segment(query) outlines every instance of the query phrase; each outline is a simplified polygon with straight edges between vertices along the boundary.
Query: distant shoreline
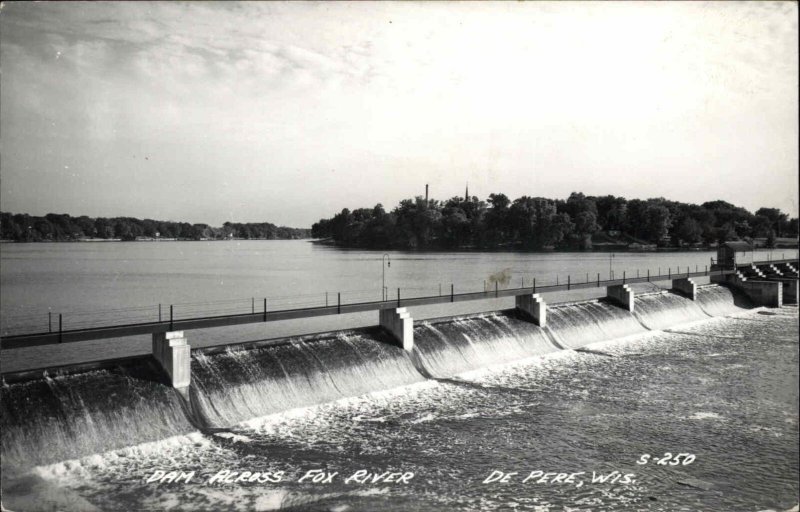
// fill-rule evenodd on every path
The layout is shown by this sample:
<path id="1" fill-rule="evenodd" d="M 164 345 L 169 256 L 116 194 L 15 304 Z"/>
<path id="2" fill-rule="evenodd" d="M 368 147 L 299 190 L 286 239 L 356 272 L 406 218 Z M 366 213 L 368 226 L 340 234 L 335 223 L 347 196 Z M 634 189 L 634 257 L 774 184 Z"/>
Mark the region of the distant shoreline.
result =
<path id="1" fill-rule="evenodd" d="M 134 217 L 93 218 L 86 216 L 73 217 L 68 214 L 48 214 L 43 217 L 0 211 L 0 237 L 3 241 L 32 242 L 148 241 L 220 240 L 243 239 L 306 239 L 312 237 L 311 229 L 280 226 L 267 222 L 243 223 L 225 222 L 221 227 L 214 227 L 207 224 L 132 218 Z"/>
<path id="2" fill-rule="evenodd" d="M 384 248 L 366 247 L 341 244 L 329 239 L 310 239 L 311 243 L 343 250 L 382 251 L 390 251 L 424 253 L 452 253 L 486 252 L 509 253 L 596 253 L 642 253 L 640 254 L 671 252 L 694 252 L 715 251 L 718 246 L 714 245 L 695 247 L 658 247 L 650 249 L 643 249 L 637 248 L 596 246 L 582 250 L 571 248 L 534 249 L 505 247 L 488 248 L 468 247 L 412 249 L 402 248 Z M 800 245 L 796 239 L 792 239 L 793 245 L 778 245 L 772 249 L 756 243 L 755 250 L 796 250 Z"/>
<path id="3" fill-rule="evenodd" d="M 400 248 L 381 248 L 354 246 L 340 244 L 328 239 L 302 238 L 228 238 L 224 239 L 204 238 L 199 239 L 181 238 L 161 238 L 157 239 L 143 238 L 132 240 L 93 238 L 71 240 L 52 240 L 18 241 L 7 239 L 0 239 L 0 244 L 35 244 L 50 243 L 57 244 L 80 243 L 147 242 L 209 242 L 274 241 L 305 241 L 314 244 L 342 250 L 354 250 L 378 252 L 383 251 L 389 251 L 423 253 L 463 253 L 482 252 L 505 253 L 537 253 L 541 254 L 558 253 L 637 253 L 642 254 L 672 252 L 698 252 L 713 251 L 717 249 L 716 245 L 696 247 L 660 247 L 649 249 L 618 247 L 611 248 L 598 246 L 581 250 L 571 248 L 555 249 L 531 249 L 506 247 L 494 248 L 461 247 L 449 248 L 404 249 Z M 797 250 L 800 246 L 797 240 L 791 240 L 795 243 L 779 242 L 775 247 L 769 248 L 757 243 L 755 250 Z"/>
<path id="4" fill-rule="evenodd" d="M 275 241 L 302 240 L 311 241 L 311 238 L 228 238 L 224 239 L 206 238 L 197 239 L 187 238 L 173 238 L 143 239 L 125 240 L 117 238 L 112 239 L 95 238 L 91 239 L 57 240 L 42 240 L 20 241 L 5 239 L 0 240 L 0 243 L 17 244 L 24 244 L 55 243 L 59 244 L 64 243 L 93 243 L 130 242 L 207 242 L 252 241 Z"/>

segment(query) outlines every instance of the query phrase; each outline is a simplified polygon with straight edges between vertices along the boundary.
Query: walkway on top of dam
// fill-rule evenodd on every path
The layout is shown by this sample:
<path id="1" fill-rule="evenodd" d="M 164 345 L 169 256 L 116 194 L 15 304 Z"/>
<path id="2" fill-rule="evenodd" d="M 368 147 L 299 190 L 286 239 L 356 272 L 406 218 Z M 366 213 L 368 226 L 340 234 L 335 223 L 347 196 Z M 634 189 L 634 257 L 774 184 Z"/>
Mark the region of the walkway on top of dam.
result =
<path id="1" fill-rule="evenodd" d="M 201 329 L 333 315 L 372 311 L 402 307 L 441 304 L 451 302 L 473 301 L 530 294 L 615 286 L 619 285 L 716 275 L 725 275 L 735 273 L 735 269 L 717 270 L 700 270 L 696 266 L 694 272 L 687 266 L 684 272 L 668 270 L 667 274 L 651 275 L 649 270 L 645 273 L 637 272 L 637 276 L 628 276 L 623 272 L 622 278 L 602 280 L 598 273 L 594 279 L 587 275 L 582 280 L 574 280 L 569 275 L 566 282 L 537 286 L 536 279 L 532 279 L 531 286 L 501 289 L 496 281 L 495 288 L 476 292 L 455 293 L 454 284 L 443 293 L 431 296 L 403 297 L 398 287 L 396 297 L 377 301 L 342 303 L 341 294 L 337 294 L 337 303 L 332 305 L 287 309 L 269 310 L 267 298 L 259 302 L 259 310 L 255 306 L 255 299 L 249 312 L 175 319 L 171 305 L 169 317 L 159 321 L 119 324 L 113 324 L 113 312 L 109 313 L 109 325 L 75 329 L 51 329 L 47 332 L 24 334 L 13 334 L 2 337 L 2 350 L 14 349 L 45 345 L 133 336 L 167 332 Z M 736 269 L 744 269 L 756 265 L 797 264 L 798 258 L 766 261 L 760 261 L 738 265 Z M 59 318 L 58 325 L 63 325 Z"/>

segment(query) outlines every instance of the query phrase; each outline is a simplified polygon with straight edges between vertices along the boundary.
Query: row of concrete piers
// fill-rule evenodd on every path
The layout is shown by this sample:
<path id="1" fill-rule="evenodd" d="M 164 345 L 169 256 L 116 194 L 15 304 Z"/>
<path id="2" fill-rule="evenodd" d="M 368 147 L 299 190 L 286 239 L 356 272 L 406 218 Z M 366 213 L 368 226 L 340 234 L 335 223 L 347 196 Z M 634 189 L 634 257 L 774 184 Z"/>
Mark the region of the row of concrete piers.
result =
<path id="1" fill-rule="evenodd" d="M 191 383 L 191 350 L 183 331 L 153 333 L 152 346 L 152 354 L 163 368 L 172 386 L 178 389 L 186 389 Z M 414 347 L 413 319 L 406 307 L 379 309 L 379 325 L 405 350 L 411 352 Z M 515 307 L 535 324 L 544 328 L 547 324 L 547 304 L 540 293 L 532 293 L 515 296 Z M 635 306 L 634 291 L 626 284 L 607 286 L 606 297 L 612 302 L 633 314 Z M 697 284 L 690 278 L 672 279 L 672 290 L 692 300 L 696 300 Z M 770 283 L 774 286 L 780 286 L 780 283 Z"/>

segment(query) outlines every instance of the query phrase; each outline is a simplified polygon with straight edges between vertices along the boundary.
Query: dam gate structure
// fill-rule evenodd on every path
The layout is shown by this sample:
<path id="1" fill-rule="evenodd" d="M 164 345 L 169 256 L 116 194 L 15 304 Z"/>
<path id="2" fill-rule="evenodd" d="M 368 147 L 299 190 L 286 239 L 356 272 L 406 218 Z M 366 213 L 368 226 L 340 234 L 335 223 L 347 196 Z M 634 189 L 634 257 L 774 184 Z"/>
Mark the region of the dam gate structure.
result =
<path id="1" fill-rule="evenodd" d="M 256 311 L 254 299 L 252 309 L 245 313 L 175 319 L 171 306 L 169 318 L 158 321 L 65 330 L 60 327 L 56 331 L 11 335 L 2 337 L 2 350 L 15 350 L 29 347 L 133 336 L 147 334 L 152 335 L 152 356 L 158 363 L 169 382 L 175 389 L 187 389 L 191 383 L 191 344 L 185 333 L 190 330 L 374 311 L 378 311 L 378 325 L 398 347 L 409 353 L 415 352 L 414 320 L 407 308 L 458 302 L 484 300 L 503 297 L 515 297 L 515 309 L 532 323 L 542 328 L 549 326 L 548 307 L 543 297 L 547 293 L 593 288 L 606 288 L 606 300 L 631 316 L 636 313 L 636 298 L 631 284 L 669 281 L 673 292 L 693 301 L 697 298 L 698 286 L 694 278 L 707 277 L 710 282 L 738 290 L 757 306 L 780 307 L 786 302 L 797 302 L 798 259 L 791 259 L 738 263 L 735 258 L 731 260 L 721 258 L 702 269 L 667 269 L 667 273 L 640 275 L 628 278 L 623 272 L 622 279 L 601 280 L 599 274 L 592 280 L 588 274 L 582 282 L 573 282 L 570 277 L 564 282 L 542 286 L 533 279 L 530 286 L 502 289 L 495 282 L 495 289 L 476 292 L 456 293 L 452 284 L 448 293 L 419 297 L 402 297 L 400 288 L 395 298 L 377 301 L 342 304 L 340 294 L 336 304 L 296 309 L 268 310 L 266 298 L 261 311 Z M 231 345 L 240 343 L 232 340 Z"/>

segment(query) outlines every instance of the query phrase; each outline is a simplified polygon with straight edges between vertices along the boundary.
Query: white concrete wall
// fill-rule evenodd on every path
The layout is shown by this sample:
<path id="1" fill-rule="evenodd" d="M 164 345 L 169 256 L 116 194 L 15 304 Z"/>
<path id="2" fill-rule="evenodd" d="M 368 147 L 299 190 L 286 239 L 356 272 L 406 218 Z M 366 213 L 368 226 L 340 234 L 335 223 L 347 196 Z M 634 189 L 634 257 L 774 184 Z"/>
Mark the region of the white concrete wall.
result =
<path id="1" fill-rule="evenodd" d="M 697 296 L 697 285 L 693 279 L 689 278 L 683 278 L 679 279 L 672 280 L 672 289 L 680 293 L 694 301 Z"/>
<path id="2" fill-rule="evenodd" d="M 402 348 L 407 351 L 412 351 L 414 343 L 413 334 L 413 319 L 405 307 L 401 308 L 395 308 L 379 310 L 379 316 L 380 326 L 386 329 L 395 339 Z"/>
<path id="3" fill-rule="evenodd" d="M 631 312 L 634 312 L 634 293 L 628 284 L 623 285 L 607 286 L 607 297 L 612 300 L 625 309 Z"/>
<path id="4" fill-rule="evenodd" d="M 532 294 L 530 295 L 522 295 L 516 296 L 515 300 L 516 308 L 530 316 L 533 320 L 535 324 L 541 327 L 546 327 L 547 315 L 546 303 L 542 297 L 538 294 Z"/>
<path id="5" fill-rule="evenodd" d="M 152 352 L 154 357 L 160 364 L 167 374 L 173 387 L 178 388 L 185 388 L 189 386 L 191 382 L 191 348 L 188 344 L 183 331 L 173 331 L 175 332 L 154 333 L 152 338 Z"/>

